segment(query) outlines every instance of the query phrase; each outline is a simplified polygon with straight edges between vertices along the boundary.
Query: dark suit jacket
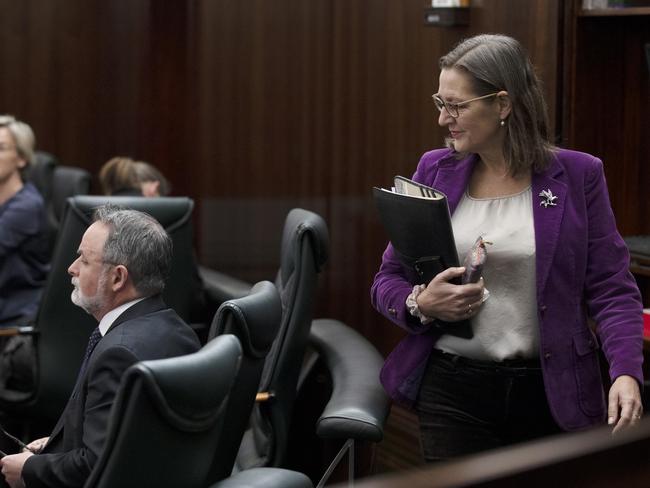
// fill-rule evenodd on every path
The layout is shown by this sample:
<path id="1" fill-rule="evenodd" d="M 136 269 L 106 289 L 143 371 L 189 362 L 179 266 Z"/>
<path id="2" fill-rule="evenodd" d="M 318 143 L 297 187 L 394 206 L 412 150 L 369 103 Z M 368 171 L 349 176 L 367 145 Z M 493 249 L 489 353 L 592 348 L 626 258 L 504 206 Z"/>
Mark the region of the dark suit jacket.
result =
<path id="1" fill-rule="evenodd" d="M 165 305 L 160 296 L 154 296 L 135 304 L 119 316 L 92 352 L 86 369 L 78 380 L 74 390 L 42 453 L 28 458 L 23 468 L 23 478 L 28 488 L 39 487 L 82 487 L 89 475 L 104 446 L 110 413 L 123 373 L 133 364 L 140 361 L 172 357 L 193 353 L 201 347 L 196 334 L 176 313 Z"/>

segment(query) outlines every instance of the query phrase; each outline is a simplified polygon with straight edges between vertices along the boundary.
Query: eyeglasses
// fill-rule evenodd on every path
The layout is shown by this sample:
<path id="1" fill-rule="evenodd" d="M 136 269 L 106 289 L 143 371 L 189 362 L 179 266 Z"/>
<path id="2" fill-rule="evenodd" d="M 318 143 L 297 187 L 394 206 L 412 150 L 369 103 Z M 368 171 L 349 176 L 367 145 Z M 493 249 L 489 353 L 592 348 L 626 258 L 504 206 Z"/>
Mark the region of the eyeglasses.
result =
<path id="1" fill-rule="evenodd" d="M 454 103 L 446 102 L 437 94 L 431 95 L 437 109 L 441 112 L 445 108 L 450 116 L 454 118 L 459 118 L 459 108 L 465 106 L 471 102 L 492 97 L 496 96 L 500 92 L 497 92 L 474 98 L 464 101 L 458 103 Z"/>

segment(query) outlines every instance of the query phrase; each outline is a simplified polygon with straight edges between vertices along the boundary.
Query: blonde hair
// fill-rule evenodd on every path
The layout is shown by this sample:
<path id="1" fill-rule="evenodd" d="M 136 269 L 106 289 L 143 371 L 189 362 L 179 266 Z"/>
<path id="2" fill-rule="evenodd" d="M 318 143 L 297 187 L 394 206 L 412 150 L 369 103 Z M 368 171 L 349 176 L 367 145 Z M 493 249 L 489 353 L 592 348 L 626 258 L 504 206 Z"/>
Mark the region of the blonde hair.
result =
<path id="1" fill-rule="evenodd" d="M 30 126 L 24 122 L 17 120 L 13 115 L 0 115 L 0 126 L 8 129 L 14 139 L 17 153 L 26 163 L 25 168 L 21 168 L 21 172 L 28 166 L 33 163 L 34 159 L 35 136 Z"/>

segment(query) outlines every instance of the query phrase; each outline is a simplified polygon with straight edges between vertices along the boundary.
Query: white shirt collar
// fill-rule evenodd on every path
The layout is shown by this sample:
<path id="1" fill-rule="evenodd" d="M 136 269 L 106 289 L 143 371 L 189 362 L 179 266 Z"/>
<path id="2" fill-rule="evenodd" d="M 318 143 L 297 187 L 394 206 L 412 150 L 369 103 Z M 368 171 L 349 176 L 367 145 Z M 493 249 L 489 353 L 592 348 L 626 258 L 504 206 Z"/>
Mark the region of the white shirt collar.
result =
<path id="1" fill-rule="evenodd" d="M 134 300 L 125 303 L 113 309 L 105 314 L 102 318 L 98 325 L 101 335 L 104 336 L 108 330 L 117 318 L 125 311 L 132 306 L 141 301 L 147 297 L 141 297 Z"/>

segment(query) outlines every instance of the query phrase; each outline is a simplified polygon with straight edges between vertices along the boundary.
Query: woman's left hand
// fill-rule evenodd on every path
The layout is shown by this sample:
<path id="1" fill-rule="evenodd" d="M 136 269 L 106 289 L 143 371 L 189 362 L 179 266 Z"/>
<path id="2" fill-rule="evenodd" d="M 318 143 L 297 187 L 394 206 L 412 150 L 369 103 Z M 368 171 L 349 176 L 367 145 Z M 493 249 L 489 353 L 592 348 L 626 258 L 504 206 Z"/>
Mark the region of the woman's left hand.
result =
<path id="1" fill-rule="evenodd" d="M 626 428 L 628 428 L 638 423 L 642 415 L 643 411 L 639 386 L 636 380 L 632 377 L 628 375 L 623 375 L 616 378 L 609 391 L 608 406 L 608 424 L 614 426 L 612 433 L 616 433 Z"/>

